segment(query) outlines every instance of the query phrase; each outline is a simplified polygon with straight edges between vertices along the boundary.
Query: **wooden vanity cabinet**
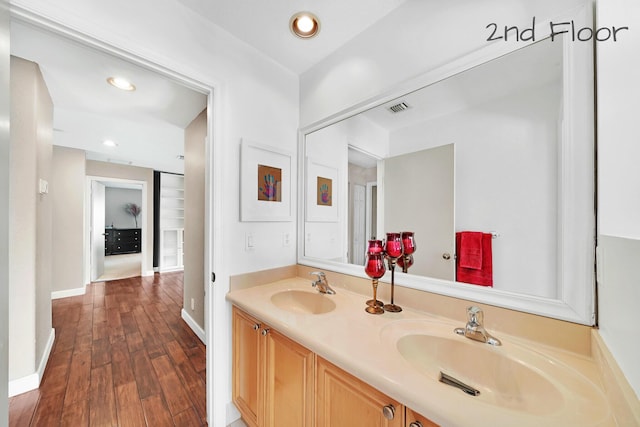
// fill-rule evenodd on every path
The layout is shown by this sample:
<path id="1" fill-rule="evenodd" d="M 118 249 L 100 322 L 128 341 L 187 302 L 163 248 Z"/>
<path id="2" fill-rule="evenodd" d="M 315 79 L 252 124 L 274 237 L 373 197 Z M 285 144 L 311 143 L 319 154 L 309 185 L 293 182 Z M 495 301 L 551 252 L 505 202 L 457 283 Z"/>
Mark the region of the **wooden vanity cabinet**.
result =
<path id="1" fill-rule="evenodd" d="M 320 357 L 317 357 L 316 368 L 316 427 L 337 427 L 368 426 L 391 427 L 404 427 L 405 419 L 404 406 L 372 387 Z"/>
<path id="2" fill-rule="evenodd" d="M 431 421 L 425 417 L 415 412 L 408 408 L 406 408 L 406 413 L 405 417 L 406 417 L 405 427 L 439 427 L 439 425 Z"/>
<path id="3" fill-rule="evenodd" d="M 365 426 L 388 427 L 439 427 L 434 423 L 405 407 L 369 385 L 317 355 L 234 306 L 232 313 L 233 365 L 233 384 L 232 397 L 246 424 L 250 427 L 341 427 Z"/>
<path id="4" fill-rule="evenodd" d="M 245 313 L 233 307 L 232 322 L 233 359 L 232 399 L 240 412 L 244 421 L 251 427 L 258 427 L 259 407 L 264 404 L 258 400 L 263 397 L 259 390 L 261 386 L 259 379 L 263 372 L 260 365 L 262 360 L 261 349 L 261 326 L 258 321 Z"/>
<path id="5" fill-rule="evenodd" d="M 298 344 L 234 306 L 233 313 L 233 400 L 241 413 L 243 419 L 250 427 L 312 427 L 313 419 L 314 381 L 314 353 Z"/>

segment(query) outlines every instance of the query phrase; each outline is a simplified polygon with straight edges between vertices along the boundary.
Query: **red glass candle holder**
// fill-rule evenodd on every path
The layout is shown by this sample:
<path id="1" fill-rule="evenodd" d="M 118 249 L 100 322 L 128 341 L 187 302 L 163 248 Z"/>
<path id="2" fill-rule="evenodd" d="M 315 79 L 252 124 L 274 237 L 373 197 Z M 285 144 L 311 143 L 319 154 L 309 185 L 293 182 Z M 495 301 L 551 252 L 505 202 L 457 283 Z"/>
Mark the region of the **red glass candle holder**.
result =
<path id="1" fill-rule="evenodd" d="M 402 238 L 400 233 L 387 233 L 386 246 L 385 244 L 387 259 L 389 264 L 389 268 L 391 272 L 391 300 L 389 304 L 385 304 L 383 307 L 385 311 L 394 312 L 398 312 L 402 311 L 402 308 L 394 303 L 394 296 L 395 280 L 394 276 L 396 261 L 402 257 L 404 251 Z"/>
<path id="2" fill-rule="evenodd" d="M 410 256 L 405 256 L 401 257 L 397 260 L 397 264 L 402 270 L 405 274 L 408 270 L 408 268 L 412 266 L 414 262 L 413 255 L 408 255 Z"/>
<path id="3" fill-rule="evenodd" d="M 414 234 L 415 233 L 406 231 L 401 233 L 401 237 L 403 244 L 403 250 L 404 252 L 403 257 L 403 261 L 401 266 L 404 273 L 407 273 L 408 269 L 413 263 L 413 258 L 412 254 L 416 251 L 416 245 L 415 241 Z"/>
<path id="4" fill-rule="evenodd" d="M 384 249 L 383 247 L 383 243 L 381 240 L 377 240 L 373 239 L 375 240 L 370 240 L 368 241 L 367 254 L 372 253 L 382 253 Z"/>
<path id="5" fill-rule="evenodd" d="M 401 239 L 401 233 L 387 233 L 385 248 L 386 254 L 389 258 L 396 259 L 403 255 L 403 243 Z"/>
<path id="6" fill-rule="evenodd" d="M 372 278 L 373 295 L 373 299 L 368 301 L 365 311 L 371 314 L 382 314 L 384 311 L 382 307 L 382 302 L 377 300 L 377 293 L 378 279 L 384 275 L 385 271 L 384 256 L 382 252 L 376 253 L 368 253 L 365 266 L 365 273 Z"/>

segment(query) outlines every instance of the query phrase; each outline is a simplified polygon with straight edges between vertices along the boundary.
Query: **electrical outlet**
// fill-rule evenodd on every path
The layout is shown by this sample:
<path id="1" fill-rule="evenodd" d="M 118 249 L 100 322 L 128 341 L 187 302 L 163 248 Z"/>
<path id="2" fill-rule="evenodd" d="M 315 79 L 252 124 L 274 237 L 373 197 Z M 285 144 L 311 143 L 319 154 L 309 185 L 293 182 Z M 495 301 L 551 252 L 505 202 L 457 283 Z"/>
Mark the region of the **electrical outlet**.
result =
<path id="1" fill-rule="evenodd" d="M 191 310 L 193 311 L 195 308 L 195 303 L 194 298 L 191 298 Z"/>
<path id="2" fill-rule="evenodd" d="M 289 247 L 291 243 L 290 234 L 289 232 L 284 232 L 283 235 L 283 243 L 282 241 L 283 247 Z"/>

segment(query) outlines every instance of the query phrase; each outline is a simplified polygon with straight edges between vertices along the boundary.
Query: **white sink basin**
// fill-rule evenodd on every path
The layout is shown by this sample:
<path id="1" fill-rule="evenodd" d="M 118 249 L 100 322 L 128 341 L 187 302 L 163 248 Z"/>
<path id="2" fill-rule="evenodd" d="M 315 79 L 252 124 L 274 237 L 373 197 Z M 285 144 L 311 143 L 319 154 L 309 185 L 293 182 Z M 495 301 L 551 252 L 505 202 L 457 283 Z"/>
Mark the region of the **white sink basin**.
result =
<path id="1" fill-rule="evenodd" d="M 389 344 L 410 367 L 412 371 L 424 376 L 426 381 L 438 381 L 442 372 L 478 390 L 480 395 L 470 396 L 448 385 L 440 384 L 443 390 L 459 391 L 461 399 L 472 399 L 508 410 L 530 415 L 575 421 L 583 420 L 590 425 L 594 420 L 603 419 L 609 414 L 605 397 L 595 385 L 572 368 L 529 347 L 511 342 L 496 334 L 503 342 L 502 346 L 496 347 L 474 341 L 454 333 L 451 324 L 425 320 L 401 320 L 388 325 L 381 330 L 382 341 Z"/>
<path id="2" fill-rule="evenodd" d="M 274 294 L 271 298 L 271 302 L 279 308 L 292 312 L 302 314 L 322 314 L 327 313 L 335 309 L 336 305 L 331 296 L 315 292 L 296 290 L 286 290 Z"/>

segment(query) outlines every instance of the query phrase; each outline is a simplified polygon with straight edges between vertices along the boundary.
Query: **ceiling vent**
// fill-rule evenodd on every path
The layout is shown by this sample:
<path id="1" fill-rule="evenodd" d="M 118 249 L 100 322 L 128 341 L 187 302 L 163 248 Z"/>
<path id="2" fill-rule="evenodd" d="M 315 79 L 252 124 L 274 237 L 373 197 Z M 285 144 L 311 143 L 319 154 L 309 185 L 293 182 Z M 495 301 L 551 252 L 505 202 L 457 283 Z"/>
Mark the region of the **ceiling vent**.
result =
<path id="1" fill-rule="evenodd" d="M 398 113 L 408 109 L 409 107 L 405 102 L 401 102 L 401 103 L 396 104 L 389 107 L 387 108 L 393 113 Z"/>

